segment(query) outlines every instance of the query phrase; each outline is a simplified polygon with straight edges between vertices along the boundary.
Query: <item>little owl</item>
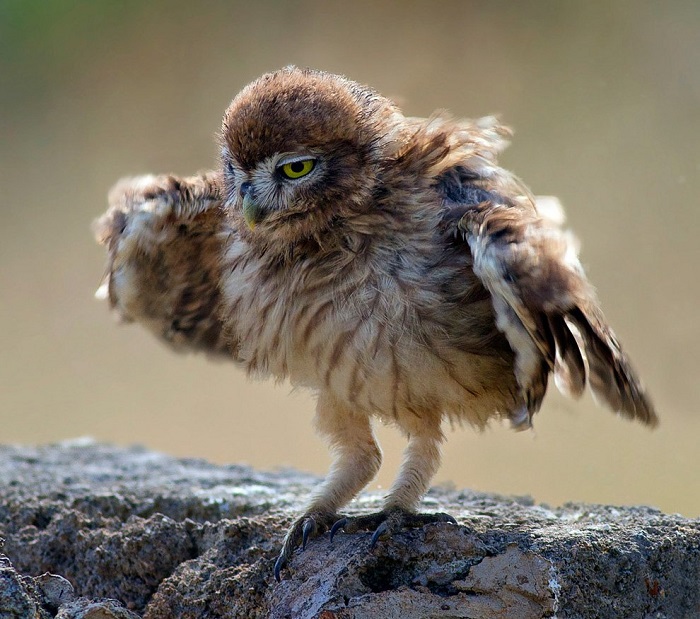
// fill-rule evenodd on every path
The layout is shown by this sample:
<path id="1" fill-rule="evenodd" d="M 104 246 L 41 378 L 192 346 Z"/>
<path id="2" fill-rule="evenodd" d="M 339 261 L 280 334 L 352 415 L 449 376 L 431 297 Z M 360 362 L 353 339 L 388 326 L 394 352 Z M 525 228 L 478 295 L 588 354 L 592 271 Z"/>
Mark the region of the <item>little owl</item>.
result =
<path id="1" fill-rule="evenodd" d="M 220 140 L 220 168 L 187 179 L 166 175 L 122 180 L 111 192 L 109 211 L 96 222 L 96 236 L 108 249 L 108 269 L 101 292 L 125 321 L 137 320 L 174 347 L 230 357 L 252 375 L 286 379 L 317 393 L 316 428 L 329 442 L 335 458 L 327 478 L 287 534 L 274 570 L 277 578 L 296 547 L 325 531 L 374 529 L 372 542 L 401 528 L 454 519 L 446 515 L 415 513 L 439 464 L 444 420 L 484 427 L 492 417 L 507 418 L 515 428 L 527 428 L 541 404 L 551 375 L 560 391 L 577 398 L 588 384 L 596 398 L 621 415 L 654 426 L 658 417 L 602 313 L 579 261 L 575 237 L 561 229 L 563 217 L 555 199 L 536 199 L 521 181 L 496 163 L 510 133 L 493 117 L 456 121 L 440 113 L 427 119 L 406 117 L 392 102 L 372 90 L 340 76 L 290 67 L 263 76 L 239 92 L 225 113 Z M 344 519 L 338 512 L 377 474 L 382 456 L 372 431 L 372 418 L 396 425 L 409 438 L 403 463 L 379 513 Z"/>

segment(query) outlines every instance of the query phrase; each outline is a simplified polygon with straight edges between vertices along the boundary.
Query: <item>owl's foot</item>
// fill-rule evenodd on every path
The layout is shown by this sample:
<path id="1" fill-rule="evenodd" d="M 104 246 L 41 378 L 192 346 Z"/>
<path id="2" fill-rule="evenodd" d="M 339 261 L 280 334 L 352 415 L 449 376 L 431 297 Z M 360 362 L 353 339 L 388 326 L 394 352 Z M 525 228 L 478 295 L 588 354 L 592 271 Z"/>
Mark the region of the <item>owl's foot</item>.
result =
<path id="1" fill-rule="evenodd" d="M 375 513 L 356 517 L 345 517 L 336 521 L 330 529 L 330 542 L 341 528 L 347 533 L 354 533 L 361 530 L 368 530 L 373 532 L 370 542 L 370 549 L 374 547 L 380 538 L 390 536 L 399 531 L 411 528 L 419 528 L 427 524 L 446 522 L 457 525 L 456 519 L 445 513 L 416 513 L 397 508 L 392 508 Z"/>
<path id="2" fill-rule="evenodd" d="M 339 516 L 335 513 L 326 513 L 312 512 L 305 514 L 295 521 L 285 536 L 280 554 L 275 563 L 274 570 L 274 577 L 279 583 L 281 571 L 287 564 L 292 554 L 297 547 L 301 546 L 302 552 L 306 547 L 308 541 L 317 537 L 329 529 L 334 522 L 338 521 Z"/>

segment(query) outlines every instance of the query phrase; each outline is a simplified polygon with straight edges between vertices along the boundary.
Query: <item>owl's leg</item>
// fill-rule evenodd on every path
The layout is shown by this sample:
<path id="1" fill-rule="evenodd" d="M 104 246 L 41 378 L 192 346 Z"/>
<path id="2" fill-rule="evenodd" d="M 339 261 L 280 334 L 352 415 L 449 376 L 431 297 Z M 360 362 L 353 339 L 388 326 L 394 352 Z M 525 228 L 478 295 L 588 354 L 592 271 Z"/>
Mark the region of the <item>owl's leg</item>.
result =
<path id="1" fill-rule="evenodd" d="M 409 440 L 398 475 L 388 494 L 385 499 L 384 510 L 388 511 L 396 509 L 413 512 L 429 487 L 431 480 L 439 468 L 441 457 L 440 445 L 444 438 L 439 426 L 435 427 L 421 424 L 416 427 L 411 427 L 409 431 Z"/>
<path id="2" fill-rule="evenodd" d="M 404 453 L 404 458 L 397 478 L 385 499 L 384 507 L 380 512 L 351 518 L 343 518 L 336 522 L 331 529 L 331 541 L 338 530 L 343 529 L 348 533 L 353 533 L 359 530 L 375 530 L 370 543 L 372 548 L 381 536 L 395 532 L 405 528 L 413 528 L 436 522 L 448 522 L 456 524 L 456 520 L 447 514 L 439 513 L 421 514 L 414 511 L 427 490 L 431 479 L 438 469 L 440 460 L 440 444 L 444 438 L 438 426 L 431 427 L 423 426 L 411 429 L 408 445 Z"/>
<path id="3" fill-rule="evenodd" d="M 295 548 L 299 546 L 305 547 L 308 539 L 315 537 L 329 529 L 332 524 L 338 520 L 337 510 L 354 498 L 375 475 L 381 464 L 382 455 L 373 433 L 369 419 L 366 415 L 356 414 L 328 394 L 320 394 L 315 422 L 317 431 L 327 439 L 334 457 L 329 473 L 321 486 L 314 495 L 304 514 L 294 522 L 285 537 L 282 549 L 274 569 L 275 577 L 279 582 L 281 569 L 285 566 Z"/>

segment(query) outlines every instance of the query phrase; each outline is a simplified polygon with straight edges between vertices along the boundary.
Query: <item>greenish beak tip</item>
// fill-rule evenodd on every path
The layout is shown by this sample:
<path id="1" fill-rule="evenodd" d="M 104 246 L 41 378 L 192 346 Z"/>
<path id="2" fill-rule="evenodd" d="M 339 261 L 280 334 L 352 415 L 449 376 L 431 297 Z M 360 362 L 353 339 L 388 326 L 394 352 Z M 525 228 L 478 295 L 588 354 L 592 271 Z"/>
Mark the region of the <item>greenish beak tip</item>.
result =
<path id="1" fill-rule="evenodd" d="M 244 219 L 250 230 L 254 230 L 257 224 L 263 219 L 264 213 L 262 209 L 258 205 L 250 196 L 250 193 L 244 196 L 243 205 L 243 213 Z"/>

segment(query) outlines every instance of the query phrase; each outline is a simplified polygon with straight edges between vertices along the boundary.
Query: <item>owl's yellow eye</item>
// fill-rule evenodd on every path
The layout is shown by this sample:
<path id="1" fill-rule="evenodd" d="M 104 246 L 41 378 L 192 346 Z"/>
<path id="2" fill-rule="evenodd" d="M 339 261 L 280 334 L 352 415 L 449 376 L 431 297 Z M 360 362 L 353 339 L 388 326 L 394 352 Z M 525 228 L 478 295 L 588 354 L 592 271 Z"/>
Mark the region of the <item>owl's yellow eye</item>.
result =
<path id="1" fill-rule="evenodd" d="M 308 159 L 298 160 L 284 164 L 279 168 L 284 176 L 289 179 L 298 179 L 310 173 L 315 166 L 315 159 Z"/>

